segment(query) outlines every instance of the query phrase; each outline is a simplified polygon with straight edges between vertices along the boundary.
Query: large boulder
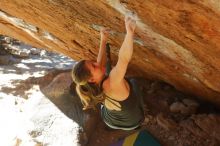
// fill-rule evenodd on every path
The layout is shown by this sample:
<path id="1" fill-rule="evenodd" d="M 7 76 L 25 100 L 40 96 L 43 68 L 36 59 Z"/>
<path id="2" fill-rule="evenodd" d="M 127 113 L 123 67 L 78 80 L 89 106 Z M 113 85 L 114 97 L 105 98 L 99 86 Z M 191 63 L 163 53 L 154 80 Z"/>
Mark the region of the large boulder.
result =
<path id="1" fill-rule="evenodd" d="M 59 75 L 52 74 L 53 72 L 47 75 L 41 79 L 41 82 L 45 82 L 41 84 L 41 90 L 48 99 L 59 108 L 62 113 L 63 113 L 73 121 L 73 123 L 77 123 L 80 128 L 81 126 L 81 130 L 78 131 L 79 138 L 79 143 L 83 145 L 87 143 L 92 133 L 95 129 L 97 125 L 97 123 L 100 119 L 98 112 L 92 110 L 84 111 L 82 109 L 82 104 L 75 90 L 75 85 L 72 80 L 71 76 L 70 71 L 66 71 L 62 73 L 57 74 Z"/>
<path id="2" fill-rule="evenodd" d="M 126 0 L 89 0 L 85 1 L 79 0 L 70 1 L 66 0 L 61 0 L 37 1 L 31 0 L 27 1 L 13 0 L 1 0 L 0 11 L 0 33 L 8 35 L 40 48 L 45 48 L 49 50 L 54 50 L 67 55 L 76 60 L 83 58 L 94 59 L 98 53 L 99 39 L 99 31 L 100 26 L 107 26 L 111 28 L 112 32 L 109 39 L 112 49 L 112 57 L 115 63 L 117 59 L 117 54 L 125 34 L 124 24 L 123 20 L 126 13 L 132 12 L 136 12 L 137 26 L 135 40 L 134 53 L 131 64 L 129 67 L 133 74 L 151 78 L 155 78 L 166 81 L 181 90 L 198 96 L 203 99 L 214 103 L 220 105 L 220 56 L 220 33 L 219 29 L 220 25 L 220 17 L 219 0 L 208 0 L 204 1 L 186 0 L 182 1 L 176 0 L 171 0 L 167 1 L 157 0 L 152 1 L 148 0 L 124 1 Z"/>

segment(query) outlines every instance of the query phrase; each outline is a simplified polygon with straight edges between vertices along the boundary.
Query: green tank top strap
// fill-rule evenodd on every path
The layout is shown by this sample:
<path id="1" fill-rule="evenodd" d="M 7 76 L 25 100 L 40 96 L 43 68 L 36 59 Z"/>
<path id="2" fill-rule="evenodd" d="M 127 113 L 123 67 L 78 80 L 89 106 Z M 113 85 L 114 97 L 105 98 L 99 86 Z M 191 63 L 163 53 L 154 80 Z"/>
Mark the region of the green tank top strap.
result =
<path id="1" fill-rule="evenodd" d="M 112 101 L 118 102 L 118 101 L 111 98 L 105 94 L 106 98 L 105 99 L 112 103 L 114 105 L 119 108 L 122 108 L 119 106 L 115 103 Z"/>
<path id="2" fill-rule="evenodd" d="M 105 94 L 106 98 L 116 102 L 120 102 L 112 98 Z"/>

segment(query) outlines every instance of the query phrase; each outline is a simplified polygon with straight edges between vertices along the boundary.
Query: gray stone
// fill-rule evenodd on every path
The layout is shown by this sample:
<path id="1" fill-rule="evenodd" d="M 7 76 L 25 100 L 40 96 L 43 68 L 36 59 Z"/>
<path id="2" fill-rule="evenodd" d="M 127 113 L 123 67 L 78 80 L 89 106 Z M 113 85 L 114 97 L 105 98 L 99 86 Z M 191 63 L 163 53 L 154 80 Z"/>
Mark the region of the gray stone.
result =
<path id="1" fill-rule="evenodd" d="M 170 111 L 174 113 L 180 113 L 186 115 L 190 115 L 195 114 L 199 105 L 195 102 L 193 100 L 185 99 L 182 101 L 185 103 L 179 102 L 174 102 L 174 103 L 170 105 Z"/>
<path id="2" fill-rule="evenodd" d="M 186 107 L 183 103 L 179 102 L 174 102 L 174 103 L 170 105 L 170 111 L 176 113 L 178 113 L 182 111 L 186 110 Z"/>
<path id="3" fill-rule="evenodd" d="M 32 55 L 40 55 L 41 51 L 40 49 L 35 48 L 31 48 L 31 50 L 30 50 Z"/>
<path id="4" fill-rule="evenodd" d="M 186 99 L 186 98 L 182 100 L 183 103 L 188 106 L 193 106 L 198 107 L 199 106 L 199 102 L 198 104 L 195 100 L 190 99 Z"/>
<path id="5" fill-rule="evenodd" d="M 19 54 L 20 57 L 29 57 L 30 53 L 30 51 L 20 51 Z"/>

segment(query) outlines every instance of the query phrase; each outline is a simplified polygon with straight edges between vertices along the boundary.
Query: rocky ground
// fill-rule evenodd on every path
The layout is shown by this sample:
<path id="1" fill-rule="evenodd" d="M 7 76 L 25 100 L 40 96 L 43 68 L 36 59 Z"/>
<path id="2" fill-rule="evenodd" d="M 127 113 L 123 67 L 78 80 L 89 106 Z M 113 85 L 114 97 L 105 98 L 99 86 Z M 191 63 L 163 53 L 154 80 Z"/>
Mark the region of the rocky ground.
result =
<path id="1" fill-rule="evenodd" d="M 70 69 L 74 63 L 71 59 L 55 53 L 37 49 L 31 47 L 23 44 L 10 43 L 12 41 L 8 41 L 6 47 L 1 48 L 0 63 L 0 76 L 1 80 L 0 85 L 0 114 L 1 118 L 0 125 L 1 132 L 0 133 L 1 141 L 0 145 L 9 146 L 58 146 L 62 145 L 69 146 L 75 145 L 98 146 L 106 146 L 117 141 L 122 138 L 141 129 L 147 129 L 154 137 L 158 139 L 163 146 L 220 146 L 220 128 L 219 124 L 220 120 L 219 110 L 214 106 L 203 101 L 198 101 L 197 98 L 180 92 L 170 85 L 160 81 L 153 81 L 145 79 L 136 78 L 143 93 L 145 104 L 145 120 L 140 128 L 132 131 L 112 130 L 106 127 L 100 118 L 99 111 L 82 111 L 80 102 L 73 90 L 74 86 L 71 80 Z"/>
<path id="2" fill-rule="evenodd" d="M 155 81 L 150 81 L 139 79 L 141 84 L 145 87 L 143 89 L 145 104 L 145 120 L 140 129 L 128 132 L 120 130 L 111 130 L 107 129 L 105 125 L 101 121 L 99 124 L 97 130 L 94 134 L 90 141 L 89 146 L 98 145 L 107 145 L 113 141 L 116 141 L 130 134 L 142 129 L 146 129 L 154 136 L 158 139 L 163 146 L 217 146 L 220 144 L 219 141 L 220 128 L 218 123 L 220 122 L 219 111 L 214 107 L 205 103 L 200 101 L 196 101 L 192 96 L 186 95 L 178 91 L 174 88 L 166 83 Z"/>

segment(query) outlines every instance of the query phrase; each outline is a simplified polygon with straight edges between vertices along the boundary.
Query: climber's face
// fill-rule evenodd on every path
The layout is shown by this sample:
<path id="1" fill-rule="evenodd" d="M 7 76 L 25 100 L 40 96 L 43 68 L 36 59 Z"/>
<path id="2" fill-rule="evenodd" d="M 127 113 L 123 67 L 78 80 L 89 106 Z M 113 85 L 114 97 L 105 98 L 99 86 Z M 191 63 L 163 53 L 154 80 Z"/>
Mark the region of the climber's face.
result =
<path id="1" fill-rule="evenodd" d="M 97 84 L 101 82 L 104 76 L 105 72 L 105 68 L 101 66 L 96 62 L 94 61 L 90 61 L 86 60 L 85 64 L 88 69 L 90 72 L 92 76 L 89 80 L 89 82 L 96 83 L 97 83 Z"/>

